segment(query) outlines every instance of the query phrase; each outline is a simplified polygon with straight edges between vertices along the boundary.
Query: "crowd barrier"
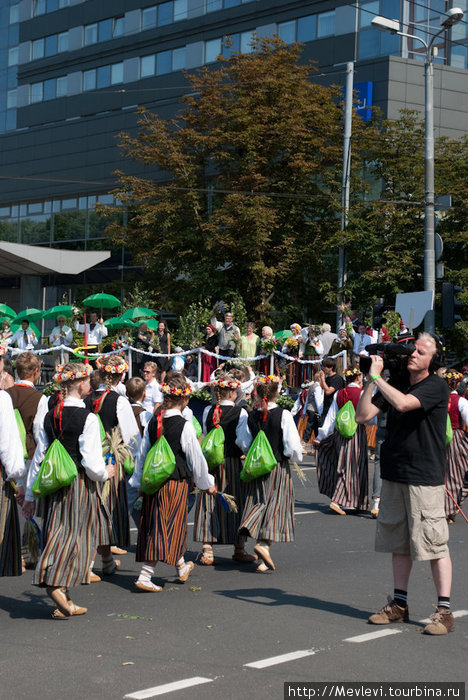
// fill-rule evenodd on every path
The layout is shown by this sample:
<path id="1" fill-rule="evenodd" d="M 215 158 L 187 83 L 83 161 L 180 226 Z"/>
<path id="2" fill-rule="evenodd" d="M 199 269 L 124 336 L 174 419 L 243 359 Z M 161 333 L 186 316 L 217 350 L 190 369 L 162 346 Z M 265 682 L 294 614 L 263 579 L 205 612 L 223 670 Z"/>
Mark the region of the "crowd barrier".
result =
<path id="1" fill-rule="evenodd" d="M 275 356 L 283 359 L 290 363 L 294 362 L 304 365 L 313 365 L 321 363 L 321 359 L 306 360 L 293 357 L 277 350 L 267 354 L 263 354 L 252 357 L 243 358 L 227 356 L 215 353 L 199 347 L 176 353 L 167 354 L 143 350 L 130 345 L 126 345 L 106 353 L 98 353 L 84 352 L 80 349 L 64 345 L 29 351 L 40 356 L 47 356 L 55 360 L 60 352 L 60 364 L 64 363 L 66 355 L 71 354 L 83 360 L 93 360 L 97 358 L 123 352 L 127 355 L 129 366 L 128 376 L 132 377 L 133 354 L 139 354 L 144 355 L 153 360 L 157 358 L 172 358 L 180 356 L 197 355 L 204 355 L 215 357 L 219 360 L 243 365 L 252 363 L 269 358 L 270 362 L 270 373 L 274 374 L 274 366 Z M 344 366 L 347 366 L 347 353 L 344 349 L 338 354 L 327 356 L 333 358 L 343 357 Z M 9 348 L 9 352 L 13 357 L 25 351 L 16 348 Z M 198 361 L 198 381 L 201 381 L 202 362 Z"/>

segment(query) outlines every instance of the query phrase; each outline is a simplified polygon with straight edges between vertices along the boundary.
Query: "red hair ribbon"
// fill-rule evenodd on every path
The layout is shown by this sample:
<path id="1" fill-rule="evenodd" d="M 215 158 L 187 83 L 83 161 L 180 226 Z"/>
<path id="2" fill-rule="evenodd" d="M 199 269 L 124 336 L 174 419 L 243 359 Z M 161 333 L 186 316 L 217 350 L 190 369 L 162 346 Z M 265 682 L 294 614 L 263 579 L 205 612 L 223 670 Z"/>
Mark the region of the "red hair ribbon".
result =
<path id="1" fill-rule="evenodd" d="M 265 423 L 267 419 L 268 413 L 268 401 L 267 397 L 263 397 L 261 400 L 261 404 L 263 415 L 263 423 Z"/>
<path id="2" fill-rule="evenodd" d="M 213 413 L 213 425 L 218 426 L 220 422 L 222 411 L 222 409 L 218 406 L 216 406 Z"/>
<path id="3" fill-rule="evenodd" d="M 162 421 L 165 410 L 162 410 L 157 416 L 157 438 L 158 440 L 161 436 L 163 431 Z"/>

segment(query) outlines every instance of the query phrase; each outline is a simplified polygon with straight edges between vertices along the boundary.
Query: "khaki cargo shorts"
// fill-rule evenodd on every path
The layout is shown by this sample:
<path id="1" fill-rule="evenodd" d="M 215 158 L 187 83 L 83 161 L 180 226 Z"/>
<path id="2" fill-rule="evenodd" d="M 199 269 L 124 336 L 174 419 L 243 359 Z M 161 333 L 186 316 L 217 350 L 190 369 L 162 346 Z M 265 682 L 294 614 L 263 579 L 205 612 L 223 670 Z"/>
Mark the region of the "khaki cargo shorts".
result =
<path id="1" fill-rule="evenodd" d="M 448 543 L 449 531 L 444 508 L 444 500 L 445 486 L 416 486 L 382 480 L 381 498 L 376 530 L 375 547 L 376 552 L 388 552 L 400 554 L 410 554 L 413 560 L 420 561 L 443 558 L 449 555 Z"/>

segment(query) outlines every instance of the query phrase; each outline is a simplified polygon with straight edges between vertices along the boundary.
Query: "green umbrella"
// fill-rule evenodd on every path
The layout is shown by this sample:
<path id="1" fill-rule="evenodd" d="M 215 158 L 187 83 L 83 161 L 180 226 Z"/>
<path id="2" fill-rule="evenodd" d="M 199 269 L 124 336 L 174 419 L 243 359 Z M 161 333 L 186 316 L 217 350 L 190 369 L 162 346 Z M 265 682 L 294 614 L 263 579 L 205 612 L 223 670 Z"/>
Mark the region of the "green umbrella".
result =
<path id="1" fill-rule="evenodd" d="M 279 331 L 274 334 L 274 337 L 278 339 L 279 340 L 284 340 L 292 335 L 292 331 L 289 329 L 284 329 L 286 330 Z"/>
<path id="2" fill-rule="evenodd" d="M 10 318 L 15 318 L 17 314 L 16 313 L 11 307 L 4 303 L 0 303 L 0 314 L 1 314 Z"/>
<path id="3" fill-rule="evenodd" d="M 63 316 L 70 319 L 73 315 L 73 307 L 70 305 L 57 305 L 47 310 L 43 315 L 43 318 L 46 319 L 55 318 L 59 316 Z"/>
<path id="4" fill-rule="evenodd" d="M 12 320 L 13 319 L 8 316 L 4 316 L 0 317 L 0 325 L 4 323 L 2 322 L 7 322 L 11 325 L 12 321 L 13 322 Z"/>
<path id="5" fill-rule="evenodd" d="M 34 331 L 35 334 L 38 341 L 41 336 L 41 333 L 39 329 L 36 325 L 35 323 L 31 322 L 29 324 L 29 328 Z M 12 322 L 10 330 L 14 333 L 19 329 L 21 329 L 21 321 L 17 323 L 17 319 L 16 319 Z M 28 319 L 23 319 L 26 320 L 30 320 Z"/>
<path id="6" fill-rule="evenodd" d="M 104 324 L 107 328 L 113 329 L 126 328 L 134 328 L 134 324 L 130 319 L 122 317 L 113 317 L 105 321 Z"/>
<path id="7" fill-rule="evenodd" d="M 122 318 L 124 318 L 132 320 L 136 320 L 148 317 L 152 317 L 157 316 L 157 312 L 145 307 L 136 307 L 127 310 L 122 314 Z"/>
<path id="8" fill-rule="evenodd" d="M 145 323 L 146 325 L 149 330 L 157 331 L 159 325 L 159 321 L 156 318 L 152 318 L 147 320 L 142 320 L 141 323 Z"/>
<path id="9" fill-rule="evenodd" d="M 14 321 L 20 323 L 22 320 L 35 321 L 42 319 L 44 312 L 41 310 L 34 308 L 28 308 L 23 310 L 15 317 Z"/>
<path id="10" fill-rule="evenodd" d="M 97 293 L 99 294 L 94 294 L 87 297 L 83 300 L 83 304 L 90 307 L 94 308 L 105 309 L 103 308 L 109 309 L 116 308 L 121 306 L 121 302 L 114 296 L 110 294 L 104 293 Z"/>

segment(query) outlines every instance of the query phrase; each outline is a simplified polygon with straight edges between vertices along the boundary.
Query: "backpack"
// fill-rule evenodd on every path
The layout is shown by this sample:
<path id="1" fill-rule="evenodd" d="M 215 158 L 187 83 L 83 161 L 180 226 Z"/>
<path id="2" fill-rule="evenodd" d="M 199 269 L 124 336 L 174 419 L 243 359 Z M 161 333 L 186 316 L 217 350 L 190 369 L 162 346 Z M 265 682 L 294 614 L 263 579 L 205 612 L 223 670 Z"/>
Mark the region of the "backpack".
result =
<path id="1" fill-rule="evenodd" d="M 269 473 L 275 468 L 277 461 L 274 454 L 268 439 L 264 431 L 260 430 L 251 445 L 247 453 L 242 470 L 239 477 L 245 482 L 251 481 Z"/>
<path id="2" fill-rule="evenodd" d="M 66 449 L 58 439 L 55 438 L 47 450 L 32 488 L 33 493 L 39 497 L 44 497 L 54 493 L 60 489 L 69 486 L 74 479 L 78 476 L 78 472 L 75 463 L 69 454 Z"/>
<path id="3" fill-rule="evenodd" d="M 355 419 L 355 411 L 354 406 L 351 400 L 347 400 L 345 404 L 341 408 L 336 415 L 335 424 L 337 430 L 341 436 L 348 439 L 354 436 L 358 427 Z M 347 396 L 346 389 L 344 394 Z"/>
<path id="4" fill-rule="evenodd" d="M 157 418 L 158 422 L 158 439 L 148 452 L 146 456 L 143 468 L 140 488 L 142 492 L 148 495 L 154 494 L 170 477 L 175 472 L 176 460 L 174 453 L 162 432 L 162 417 L 160 413 Z"/>

